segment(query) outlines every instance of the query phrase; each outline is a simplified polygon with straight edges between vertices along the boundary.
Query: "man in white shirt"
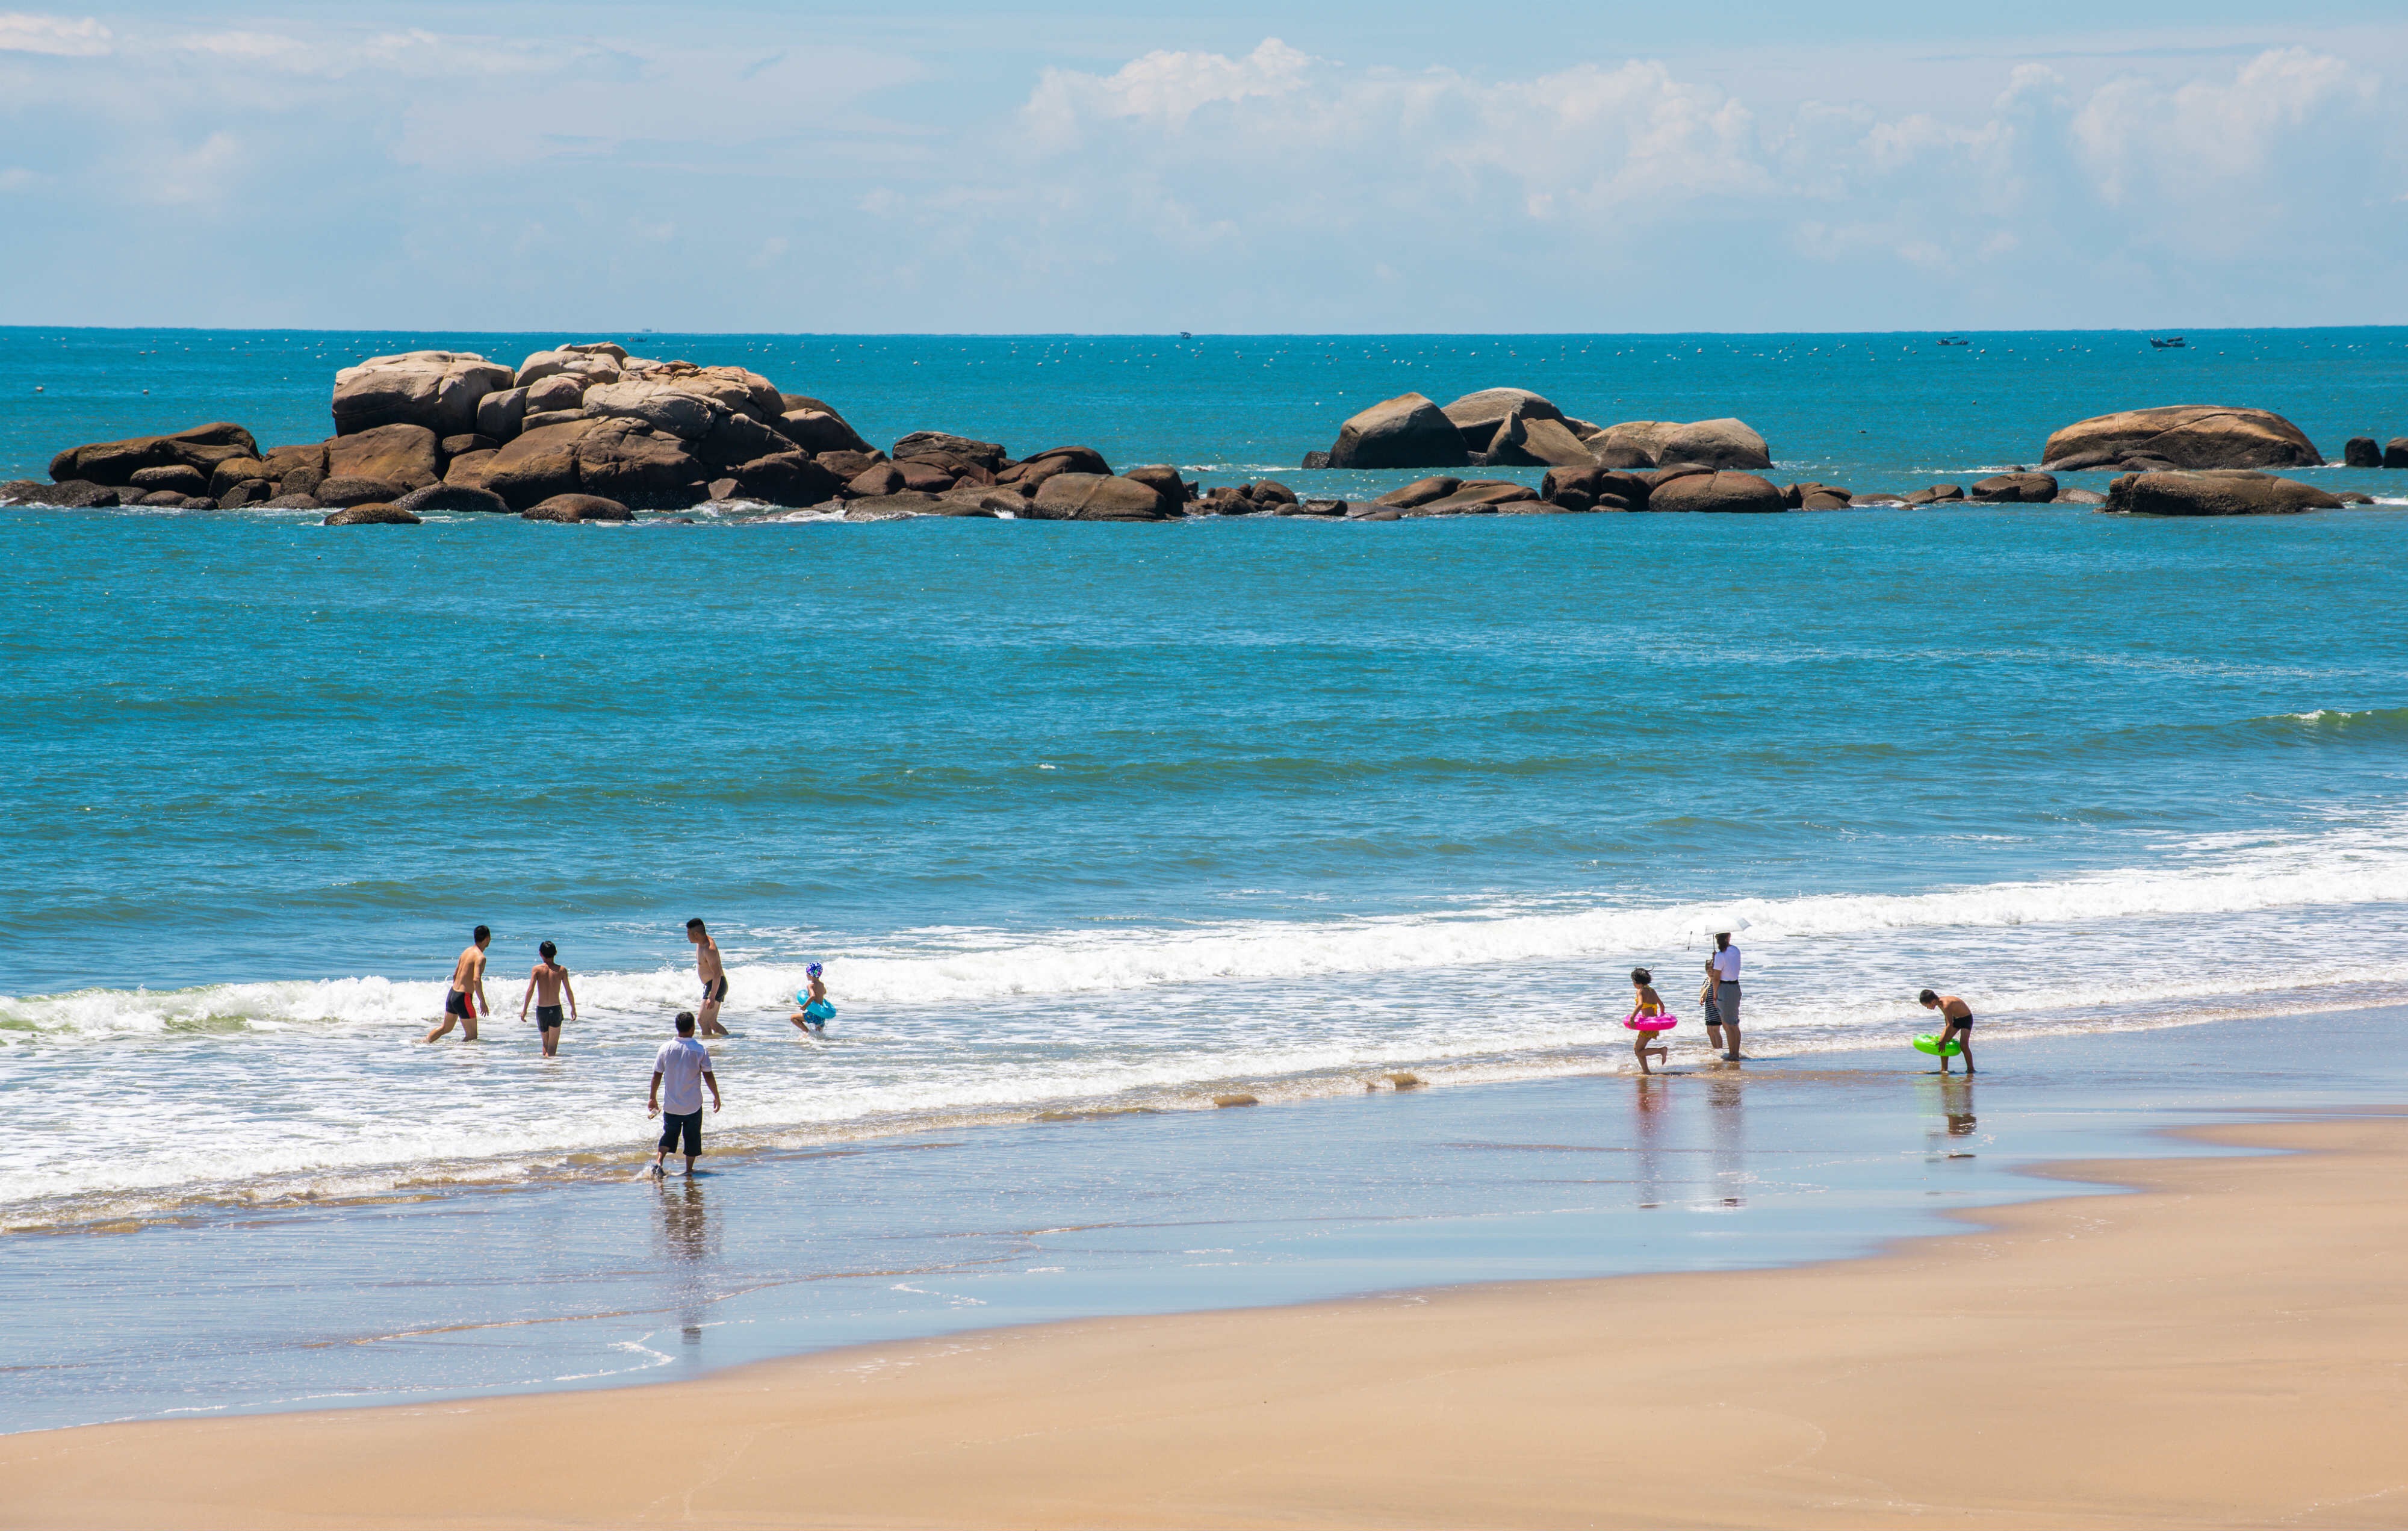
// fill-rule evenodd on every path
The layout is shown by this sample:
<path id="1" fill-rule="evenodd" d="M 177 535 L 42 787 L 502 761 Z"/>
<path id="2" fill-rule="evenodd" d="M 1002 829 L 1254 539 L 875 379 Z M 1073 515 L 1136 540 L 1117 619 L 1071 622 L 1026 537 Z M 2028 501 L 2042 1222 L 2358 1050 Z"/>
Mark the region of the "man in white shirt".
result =
<path id="1" fill-rule="evenodd" d="M 692 1012 L 680 1012 L 675 1021 L 678 1037 L 660 1047 L 652 1078 L 647 1116 L 662 1115 L 664 1123 L 653 1167 L 654 1177 L 665 1176 L 665 1158 L 681 1137 L 687 1177 L 691 1177 L 701 1148 L 702 1085 L 709 1084 L 713 1112 L 721 1109 L 721 1098 L 710 1053 L 695 1037 L 695 1018 Z"/>
<path id="2" fill-rule="evenodd" d="M 1720 1051 L 1727 1061 L 1741 1061 L 1740 1018 L 1742 953 L 1731 944 L 1730 932 L 1719 932 L 1714 936 L 1715 950 L 1708 964 L 1713 979 L 1714 997 L 1708 1015 L 1709 1044 Z"/>

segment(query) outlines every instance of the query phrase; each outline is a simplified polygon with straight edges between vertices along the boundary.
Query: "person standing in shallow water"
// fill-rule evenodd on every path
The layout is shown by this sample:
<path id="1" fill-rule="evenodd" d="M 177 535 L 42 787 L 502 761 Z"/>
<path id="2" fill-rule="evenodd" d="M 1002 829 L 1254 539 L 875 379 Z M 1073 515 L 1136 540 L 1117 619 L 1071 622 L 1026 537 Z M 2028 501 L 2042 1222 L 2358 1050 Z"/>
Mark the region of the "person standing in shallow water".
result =
<path id="1" fill-rule="evenodd" d="M 478 1042 L 478 1014 L 491 1012 L 483 989 L 486 954 L 491 937 L 490 929 L 481 923 L 474 929 L 471 944 L 460 952 L 450 979 L 443 1018 L 423 1039 L 429 1044 L 440 1038 L 458 1024 L 462 1027 L 462 1041 Z"/>
<path id="2" fill-rule="evenodd" d="M 721 953 L 701 918 L 688 920 L 686 926 L 687 937 L 695 947 L 697 970 L 702 988 L 702 997 L 697 1015 L 697 1024 L 701 1037 L 725 1037 L 727 1033 L 718 1019 L 721 1005 L 727 992 L 727 982 Z"/>
<path id="3" fill-rule="evenodd" d="M 1731 944 L 1730 932 L 1717 932 L 1714 937 L 1715 950 L 1709 961 L 1709 980 L 1714 991 L 1713 1009 L 1720 1026 L 1710 1023 L 1709 1039 L 1718 1047 L 1727 1044 L 1721 1055 L 1727 1061 L 1742 1061 L 1741 1015 L 1741 952 Z"/>
<path id="4" fill-rule="evenodd" d="M 562 998 L 566 996 L 568 1014 L 573 1019 L 577 1003 L 566 966 L 556 962 L 556 945 L 548 939 L 539 946 L 540 962 L 533 968 L 522 1006 L 522 1022 L 525 1022 L 530 1002 L 535 1004 L 543 1056 L 555 1057 L 563 1021 Z"/>
<path id="5" fill-rule="evenodd" d="M 662 1116 L 664 1124 L 652 1171 L 656 1178 L 665 1174 L 665 1157 L 681 1139 L 687 1177 L 691 1178 L 701 1149 L 702 1086 L 708 1083 L 713 1112 L 721 1109 L 721 1097 L 710 1054 L 695 1036 L 697 1018 L 691 1012 L 680 1012 L 675 1019 L 677 1037 L 661 1047 L 657 1052 L 648 1097 L 648 1117 Z"/>

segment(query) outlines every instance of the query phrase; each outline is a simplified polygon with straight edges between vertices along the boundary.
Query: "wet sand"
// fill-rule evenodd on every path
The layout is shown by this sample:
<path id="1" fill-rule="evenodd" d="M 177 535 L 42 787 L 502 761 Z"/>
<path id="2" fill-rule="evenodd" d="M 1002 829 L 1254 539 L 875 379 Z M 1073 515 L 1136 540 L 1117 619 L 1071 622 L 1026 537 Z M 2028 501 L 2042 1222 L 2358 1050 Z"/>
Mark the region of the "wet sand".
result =
<path id="1" fill-rule="evenodd" d="M 656 1387 L 318 1413 L 100 1426 L 0 1438 L 0 1525 L 56 1527 L 1086 1525 L 1644 1526 L 2395 1526 L 2408 1520 L 2408 1309 L 2398 1291 L 2408 1238 L 2408 1117 L 2380 1114 L 2211 1129 L 2210 1141 L 2310 1153 L 2124 1162 L 2085 1171 L 2144 1189 L 1969 1212 L 1976 1230 L 1907 1242 L 1881 1256 L 1799 1268 L 1517 1283 L 1257 1310 L 1081 1322 L 837 1351 Z"/>

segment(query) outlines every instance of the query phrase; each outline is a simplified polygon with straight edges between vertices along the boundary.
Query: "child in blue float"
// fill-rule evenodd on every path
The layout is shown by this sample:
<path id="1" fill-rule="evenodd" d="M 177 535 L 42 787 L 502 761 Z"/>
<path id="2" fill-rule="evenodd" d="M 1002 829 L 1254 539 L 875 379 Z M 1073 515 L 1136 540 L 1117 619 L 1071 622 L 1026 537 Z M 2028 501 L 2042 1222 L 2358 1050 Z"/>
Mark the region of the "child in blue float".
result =
<path id="1" fill-rule="evenodd" d="M 789 1017 L 791 1023 L 810 1035 L 823 1035 L 826 1022 L 835 1016 L 836 1010 L 826 998 L 826 991 L 823 977 L 823 965 L 815 962 L 807 966 L 809 987 L 806 994 L 798 996 L 806 1001 L 803 1009 Z"/>

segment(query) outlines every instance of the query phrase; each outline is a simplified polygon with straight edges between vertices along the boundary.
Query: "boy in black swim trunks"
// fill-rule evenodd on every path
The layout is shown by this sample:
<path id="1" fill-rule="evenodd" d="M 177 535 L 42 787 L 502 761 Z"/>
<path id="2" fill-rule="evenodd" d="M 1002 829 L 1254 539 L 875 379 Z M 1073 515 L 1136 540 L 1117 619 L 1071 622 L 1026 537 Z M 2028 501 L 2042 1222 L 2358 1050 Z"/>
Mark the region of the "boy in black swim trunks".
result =
<path id="1" fill-rule="evenodd" d="M 698 1033 L 704 1037 L 724 1037 L 728 1035 L 718 1018 L 721 1005 L 726 994 L 728 986 L 720 952 L 700 918 L 686 922 L 687 939 L 695 946 L 697 971 L 703 993 L 697 1014 Z"/>
<path id="2" fill-rule="evenodd" d="M 529 1003 L 534 1001 L 544 1057 L 555 1056 L 563 1021 L 562 999 L 565 994 L 568 1011 L 573 1018 L 577 1004 L 566 968 L 556 962 L 556 945 L 548 939 L 539 945 L 540 961 L 533 969 L 522 1005 L 522 1022 L 526 1021 Z"/>
<path id="3" fill-rule="evenodd" d="M 480 924 L 474 928 L 471 944 L 457 956 L 446 994 L 444 1013 L 439 1022 L 423 1039 L 430 1044 L 460 1026 L 463 1041 L 477 1042 L 479 1013 L 490 1014 L 490 1003 L 484 993 L 483 980 L 491 933 L 487 926 Z"/>
<path id="4" fill-rule="evenodd" d="M 1955 995 L 1941 995 L 1927 988 L 1918 994 L 1918 1001 L 1925 1009 L 1940 1010 L 1945 1023 L 1939 1039 L 1939 1073 L 1950 1073 L 1946 1046 L 1953 1039 L 1958 1042 L 1968 1076 L 1976 1072 L 1971 1047 L 1971 1032 L 1975 1021 L 1966 1002 Z"/>

